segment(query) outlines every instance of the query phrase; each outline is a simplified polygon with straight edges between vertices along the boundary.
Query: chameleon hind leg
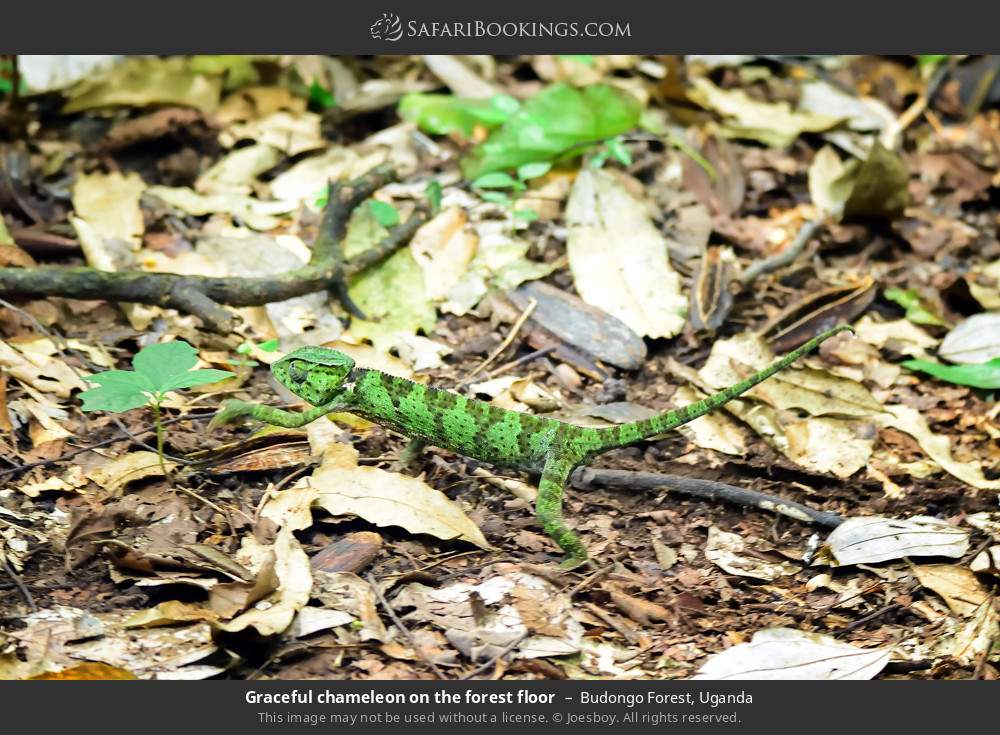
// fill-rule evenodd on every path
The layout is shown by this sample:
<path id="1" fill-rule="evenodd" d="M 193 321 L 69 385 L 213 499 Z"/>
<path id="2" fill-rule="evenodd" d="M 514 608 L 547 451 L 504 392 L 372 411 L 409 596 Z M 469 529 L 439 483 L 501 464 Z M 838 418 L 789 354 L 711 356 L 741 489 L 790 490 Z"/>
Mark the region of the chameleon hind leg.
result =
<path id="1" fill-rule="evenodd" d="M 563 550 L 567 556 L 561 567 L 571 569 L 588 561 L 587 550 L 577 534 L 567 526 L 563 518 L 562 508 L 564 489 L 574 464 L 566 459 L 554 457 L 547 460 L 542 472 L 536 504 L 536 516 L 545 531 Z"/>

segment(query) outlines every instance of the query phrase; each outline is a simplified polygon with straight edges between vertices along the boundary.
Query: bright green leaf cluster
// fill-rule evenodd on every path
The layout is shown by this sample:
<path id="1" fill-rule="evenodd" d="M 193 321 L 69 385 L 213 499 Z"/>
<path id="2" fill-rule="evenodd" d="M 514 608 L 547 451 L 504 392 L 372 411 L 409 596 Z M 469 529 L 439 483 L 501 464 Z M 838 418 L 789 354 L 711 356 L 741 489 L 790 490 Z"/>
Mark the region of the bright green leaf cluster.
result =
<path id="1" fill-rule="evenodd" d="M 552 164 L 548 162 L 529 162 L 518 167 L 516 178 L 505 172 L 498 171 L 484 174 L 472 182 L 473 188 L 479 190 L 479 194 L 482 199 L 504 206 L 512 207 L 518 196 L 526 190 L 528 181 L 545 175 L 551 170 Z M 531 222 L 538 218 L 538 213 L 529 209 L 522 209 L 513 212 L 516 218 Z M 501 191 L 505 189 L 509 192 Z"/>
<path id="2" fill-rule="evenodd" d="M 526 164 L 551 161 L 583 153 L 586 148 L 628 131 L 638 124 L 642 110 L 640 102 L 630 94 L 608 85 L 596 84 L 580 89 L 564 84 L 557 84 L 547 88 L 523 104 L 488 140 L 476 147 L 461 165 L 466 178 L 476 180 L 487 173 L 515 170 Z"/>
<path id="3" fill-rule="evenodd" d="M 415 122 L 422 131 L 438 135 L 447 135 L 458 132 L 466 137 L 471 136 L 475 127 L 481 125 L 489 129 L 493 129 L 501 125 L 520 107 L 520 103 L 510 95 L 498 94 L 486 100 L 460 98 L 452 95 L 412 93 L 403 97 L 399 105 L 398 112 L 401 117 Z"/>
<path id="4" fill-rule="evenodd" d="M 927 360 L 906 360 L 901 364 L 911 370 L 924 372 L 950 383 L 988 390 L 1000 389 L 1000 358 L 995 358 L 985 363 L 977 364 L 947 365 Z"/>
<path id="5" fill-rule="evenodd" d="M 180 341 L 149 345 L 133 357 L 133 371 L 111 370 L 86 377 L 87 382 L 95 383 L 99 386 L 80 393 L 84 412 L 101 410 L 117 413 L 152 404 L 159 404 L 167 392 L 222 380 L 233 377 L 231 372 L 214 369 L 191 370 L 197 362 L 197 351 L 188 343 Z"/>

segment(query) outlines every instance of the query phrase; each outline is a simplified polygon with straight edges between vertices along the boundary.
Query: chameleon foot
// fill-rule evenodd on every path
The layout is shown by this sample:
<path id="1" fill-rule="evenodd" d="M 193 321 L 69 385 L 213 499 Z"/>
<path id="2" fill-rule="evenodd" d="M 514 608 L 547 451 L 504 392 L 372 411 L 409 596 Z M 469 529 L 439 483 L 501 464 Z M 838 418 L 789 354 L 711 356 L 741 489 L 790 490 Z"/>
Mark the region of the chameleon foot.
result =
<path id="1" fill-rule="evenodd" d="M 583 566 L 596 567 L 596 564 L 590 559 L 586 557 L 578 557 L 568 556 L 558 565 L 561 570 L 566 571 L 570 571 Z"/>
<path id="2" fill-rule="evenodd" d="M 212 419 L 208 427 L 211 430 L 233 422 L 241 417 L 253 414 L 254 404 L 234 399 L 225 401 L 222 407 L 219 411 Z"/>

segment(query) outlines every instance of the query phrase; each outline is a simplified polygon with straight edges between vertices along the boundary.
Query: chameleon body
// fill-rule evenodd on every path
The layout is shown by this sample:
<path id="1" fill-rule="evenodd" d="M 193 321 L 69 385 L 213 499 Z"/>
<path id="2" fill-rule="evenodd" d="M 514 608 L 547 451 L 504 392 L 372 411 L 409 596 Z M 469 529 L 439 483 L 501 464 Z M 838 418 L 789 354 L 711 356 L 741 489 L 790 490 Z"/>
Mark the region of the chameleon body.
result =
<path id="1" fill-rule="evenodd" d="M 302 347 L 272 365 L 272 373 L 280 383 L 314 407 L 299 413 L 240 401 L 228 401 L 212 422 L 215 427 L 244 415 L 269 424 L 291 428 L 299 427 L 334 411 L 347 411 L 415 439 L 502 467 L 541 474 L 535 514 L 543 528 L 567 554 L 567 566 L 587 559 L 587 551 L 578 536 L 564 523 L 562 511 L 563 489 L 573 469 L 610 450 L 625 447 L 666 432 L 714 410 L 783 369 L 833 335 L 850 328 L 844 324 L 824 332 L 750 377 L 698 402 L 639 421 L 605 428 L 581 427 L 550 418 L 512 411 L 444 390 L 436 389 L 375 370 L 356 367 L 352 359 L 340 351 L 319 347 Z"/>

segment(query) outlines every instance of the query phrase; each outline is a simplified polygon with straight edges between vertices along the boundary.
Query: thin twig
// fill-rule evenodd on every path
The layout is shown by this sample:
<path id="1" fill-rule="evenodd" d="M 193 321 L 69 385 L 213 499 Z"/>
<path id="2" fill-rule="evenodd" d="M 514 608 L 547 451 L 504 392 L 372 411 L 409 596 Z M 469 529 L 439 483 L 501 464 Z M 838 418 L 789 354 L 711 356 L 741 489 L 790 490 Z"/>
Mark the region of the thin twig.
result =
<path id="1" fill-rule="evenodd" d="M 532 352 L 509 362 L 489 372 L 487 376 L 491 379 L 509 371 L 510 370 L 532 361 L 546 356 L 553 352 L 557 349 L 555 345 L 551 345 Z"/>
<path id="2" fill-rule="evenodd" d="M 523 325 L 537 306 L 537 299 L 531 298 L 521 314 L 512 326 L 505 338 L 496 349 L 465 378 L 460 387 L 469 383 L 477 374 L 483 370 L 501 355 L 509 346 L 513 341 Z"/>
<path id="3" fill-rule="evenodd" d="M 415 639 L 399 618 L 379 589 L 376 581 L 373 576 L 369 574 L 367 580 L 375 596 L 394 624 L 400 631 L 413 650 L 421 659 L 426 664 L 430 667 L 438 679 L 443 680 L 447 678 L 437 665 L 429 658 Z"/>
<path id="4" fill-rule="evenodd" d="M 752 263 L 738 278 L 739 282 L 745 285 L 752 283 L 760 275 L 777 270 L 793 262 L 804 249 L 807 244 L 823 223 L 823 219 L 814 219 L 803 224 L 791 245 L 775 255 Z"/>
<path id="5" fill-rule="evenodd" d="M 619 489 L 640 490 L 651 490 L 664 489 L 686 495 L 714 501 L 720 500 L 743 506 L 752 507 L 783 515 L 799 521 L 831 528 L 839 526 L 844 520 L 838 513 L 816 510 L 805 505 L 776 496 L 714 481 L 675 475 L 617 470 L 594 469 L 585 467 L 576 470 L 571 477 L 571 482 L 576 488 L 589 489 L 596 486 Z"/>
<path id="6" fill-rule="evenodd" d="M 12 568 L 4 556 L 0 561 L 2 561 L 3 569 L 10 577 L 27 604 L 32 613 L 38 610 L 32 595 L 20 577 Z"/>
<path id="7" fill-rule="evenodd" d="M 871 621 L 889 613 L 905 607 L 897 602 L 883 607 L 863 617 L 851 622 L 833 633 L 834 637 L 840 636 L 858 628 Z"/>
<path id="8" fill-rule="evenodd" d="M 83 453 L 107 446 L 128 437 L 115 435 L 107 439 L 85 447 L 81 447 L 57 457 L 26 463 L 0 471 L 0 479 L 38 467 L 47 466 L 71 459 Z M 164 421 L 162 426 L 166 426 L 183 421 L 196 421 L 209 420 L 211 416 L 180 416 Z M 142 436 L 156 431 L 152 426 L 131 436 Z"/>
<path id="9" fill-rule="evenodd" d="M 526 638 L 528 634 L 524 633 L 512 641 L 506 646 L 499 653 L 492 657 L 485 663 L 476 669 L 460 678 L 462 680 L 469 680 L 493 667 L 506 655 L 512 651 Z"/>

